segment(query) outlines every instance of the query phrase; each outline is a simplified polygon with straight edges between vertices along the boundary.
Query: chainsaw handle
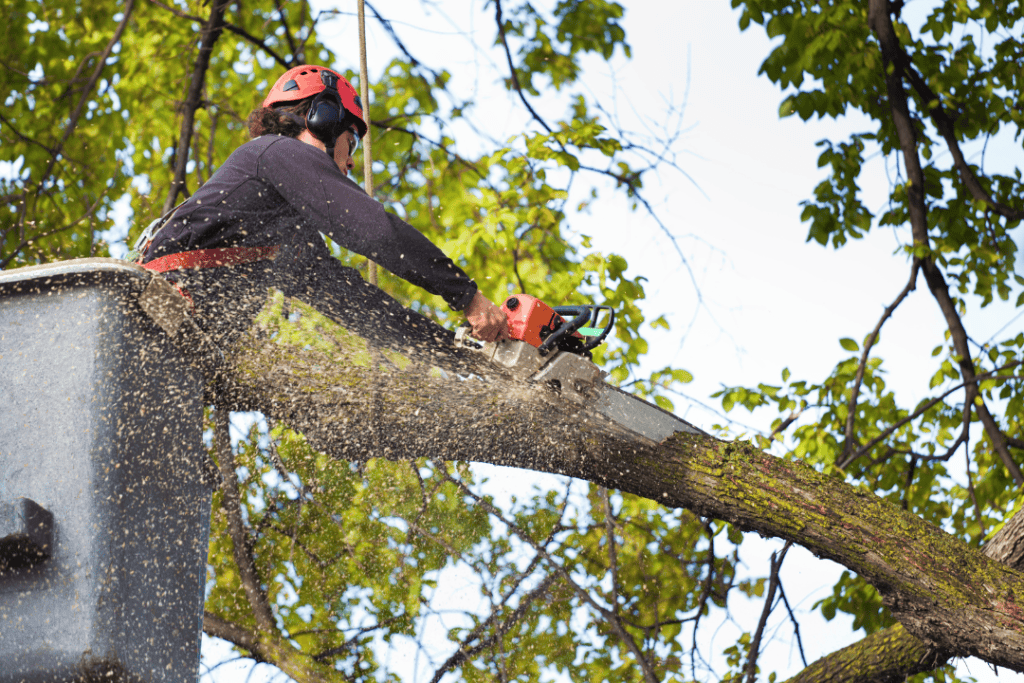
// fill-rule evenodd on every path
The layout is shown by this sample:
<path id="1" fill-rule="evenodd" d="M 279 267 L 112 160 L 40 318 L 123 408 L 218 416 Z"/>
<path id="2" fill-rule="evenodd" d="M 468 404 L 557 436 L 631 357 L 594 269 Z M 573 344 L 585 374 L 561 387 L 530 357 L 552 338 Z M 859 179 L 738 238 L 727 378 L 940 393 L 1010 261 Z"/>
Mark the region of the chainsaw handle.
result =
<path id="1" fill-rule="evenodd" d="M 562 306 L 553 308 L 560 315 L 585 315 L 591 326 L 596 326 L 601 309 L 609 311 L 609 320 L 600 334 L 592 338 L 582 346 L 582 351 L 590 351 L 602 343 L 614 326 L 615 320 L 615 311 L 611 306 L 603 305 L 579 305 L 575 306 Z M 583 324 L 572 326 L 572 332 L 577 331 Z M 573 319 L 572 325 L 577 321 Z"/>
<path id="2" fill-rule="evenodd" d="M 586 306 L 569 306 L 565 307 L 558 307 L 553 310 L 560 315 L 564 313 L 558 309 L 563 309 L 566 314 L 576 314 L 573 320 L 561 326 L 543 341 L 538 349 L 541 356 L 545 356 L 551 349 L 555 347 L 560 340 L 570 334 L 575 332 L 587 322 L 590 318 L 590 307 Z"/>

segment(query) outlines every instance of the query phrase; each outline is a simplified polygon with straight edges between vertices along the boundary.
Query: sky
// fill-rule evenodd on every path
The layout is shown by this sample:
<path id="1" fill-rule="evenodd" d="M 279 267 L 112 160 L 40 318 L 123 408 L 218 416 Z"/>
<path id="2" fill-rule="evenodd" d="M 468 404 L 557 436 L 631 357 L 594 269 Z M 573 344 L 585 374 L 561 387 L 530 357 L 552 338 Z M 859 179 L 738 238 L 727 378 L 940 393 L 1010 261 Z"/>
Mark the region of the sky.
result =
<path id="1" fill-rule="evenodd" d="M 710 395 L 723 386 L 777 383 L 785 366 L 797 377 L 820 381 L 842 355 L 839 338 L 861 339 L 875 326 L 883 310 L 906 284 L 910 266 L 898 249 L 908 238 L 906 231 L 880 230 L 837 251 L 806 241 L 807 226 L 799 221 L 801 205 L 825 175 L 817 165 L 819 139 L 844 140 L 851 132 L 872 130 L 870 121 L 854 115 L 835 122 L 778 118 L 782 92 L 757 70 L 773 45 L 759 26 L 740 33 L 737 13 L 721 0 L 683 0 L 676 2 L 629 2 L 624 24 L 633 50 L 633 60 L 616 59 L 610 67 L 596 60 L 588 62 L 586 81 L 592 94 L 621 115 L 623 125 L 636 131 L 663 121 L 667 102 L 683 108 L 680 137 L 675 149 L 682 172 L 669 169 L 646 180 L 648 193 L 690 266 L 687 272 L 672 242 L 646 214 L 632 211 L 604 187 L 599 210 L 571 218 L 572 228 L 592 237 L 597 250 L 625 255 L 634 274 L 647 276 L 647 316 L 666 315 L 673 329 L 651 333 L 647 370 L 671 365 L 688 369 L 696 378 L 684 391 L 693 400 L 676 399 L 677 413 L 704 429 L 727 423 L 733 433 L 768 432 L 773 413 L 748 415 L 737 408 L 724 419 Z M 379 4 L 413 54 L 432 66 L 442 66 L 453 73 L 452 89 L 476 96 L 479 119 L 499 138 L 517 134 L 531 124 L 495 85 L 491 66 L 472 49 L 472 41 L 486 46 L 492 38 L 493 10 L 465 0 L 436 1 L 425 18 L 419 0 L 393 0 Z M 942 315 L 922 286 L 887 325 L 877 350 L 891 370 L 888 379 L 908 405 L 922 398 L 930 371 L 930 350 L 942 341 Z M 810 612 L 814 602 L 828 594 L 841 568 L 794 547 L 783 569 L 783 584 L 802 617 L 801 627 L 809 662 L 857 639 L 842 616 L 830 623 Z M 358 69 L 357 32 L 354 17 L 343 15 L 321 29 L 321 37 L 352 62 L 335 67 Z M 984 340 L 1010 322 L 1005 334 L 1024 328 L 1004 307 L 972 312 L 967 322 L 974 338 Z M 861 180 L 867 207 L 877 213 L 884 208 L 889 180 L 884 158 L 870 159 Z M 531 473 L 500 472 L 480 466 L 492 479 L 492 492 L 498 499 L 552 479 Z M 998 138 L 987 151 L 986 169 L 1001 170 L 1024 163 L 1019 142 Z M 394 55 L 394 43 L 370 20 L 367 48 L 371 77 Z M 782 543 L 754 538 L 743 544 L 743 558 L 751 572 L 764 573 L 768 555 Z M 763 665 L 784 679 L 803 668 L 792 645 L 775 648 Z M 984 682 L 1013 680 L 1010 673 L 997 678 L 980 660 L 967 660 L 960 668 Z M 247 680 L 249 669 L 223 664 L 212 677 L 216 681 Z M 203 647 L 207 665 L 221 660 L 225 649 L 206 639 Z M 777 614 L 769 631 L 786 644 L 792 633 Z M 736 626 L 725 621 L 716 635 L 719 650 L 727 644 Z M 762 608 L 757 601 L 737 610 L 749 622 Z M 534 103 L 557 113 L 561 103 L 555 98 Z M 923 12 L 924 0 L 910 0 L 906 12 Z M 355 12 L 355 0 L 332 4 L 344 12 Z M 395 667 L 416 667 L 393 653 Z M 449 576 L 453 596 L 461 578 Z"/>

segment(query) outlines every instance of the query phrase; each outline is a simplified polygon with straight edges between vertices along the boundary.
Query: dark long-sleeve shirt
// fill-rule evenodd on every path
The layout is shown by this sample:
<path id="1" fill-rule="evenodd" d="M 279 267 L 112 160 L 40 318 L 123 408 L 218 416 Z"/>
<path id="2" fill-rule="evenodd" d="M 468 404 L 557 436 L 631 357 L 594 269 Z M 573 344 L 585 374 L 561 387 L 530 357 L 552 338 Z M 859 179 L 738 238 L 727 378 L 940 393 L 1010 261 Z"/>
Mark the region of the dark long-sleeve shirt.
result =
<path id="1" fill-rule="evenodd" d="M 144 261 L 183 251 L 238 246 L 300 245 L 322 258 L 332 258 L 318 231 L 344 247 L 376 261 L 396 275 L 444 299 L 455 311 L 467 307 L 477 289 L 475 283 L 447 256 L 416 229 L 389 212 L 340 171 L 330 157 L 318 148 L 293 138 L 271 135 L 258 138 L 240 146 L 204 185 L 178 209 L 171 220 L 157 233 Z"/>

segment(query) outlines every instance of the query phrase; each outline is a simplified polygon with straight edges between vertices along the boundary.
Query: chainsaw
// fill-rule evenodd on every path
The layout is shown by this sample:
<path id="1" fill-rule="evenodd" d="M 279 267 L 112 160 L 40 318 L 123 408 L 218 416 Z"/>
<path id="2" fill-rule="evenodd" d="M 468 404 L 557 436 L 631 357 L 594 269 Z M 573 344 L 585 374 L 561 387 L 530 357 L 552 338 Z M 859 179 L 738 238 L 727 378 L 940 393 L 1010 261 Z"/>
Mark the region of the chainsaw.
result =
<path id="1" fill-rule="evenodd" d="M 606 373 L 593 363 L 591 351 L 603 342 L 615 325 L 615 310 L 606 305 L 581 305 L 552 307 L 531 295 L 517 294 L 507 298 L 501 307 L 507 318 L 511 339 L 497 342 L 482 342 L 471 337 L 467 326 L 456 331 L 456 345 L 476 353 L 513 379 L 543 386 L 549 390 L 546 394 L 553 401 L 568 401 L 639 440 L 657 444 L 679 431 L 700 434 L 705 433 L 675 415 L 605 382 Z"/>

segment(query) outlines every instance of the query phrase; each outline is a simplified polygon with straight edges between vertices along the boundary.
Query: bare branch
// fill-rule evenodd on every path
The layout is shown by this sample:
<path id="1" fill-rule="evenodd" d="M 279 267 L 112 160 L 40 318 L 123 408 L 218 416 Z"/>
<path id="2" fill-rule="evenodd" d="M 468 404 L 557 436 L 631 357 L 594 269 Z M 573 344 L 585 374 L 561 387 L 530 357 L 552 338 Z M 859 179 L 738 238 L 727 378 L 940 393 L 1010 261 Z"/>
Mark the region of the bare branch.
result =
<path id="1" fill-rule="evenodd" d="M 538 114 L 526 98 L 522 90 L 520 82 L 514 65 L 512 56 L 507 42 L 502 13 L 501 0 L 494 0 L 496 13 L 495 15 L 499 36 L 505 52 L 510 72 L 513 85 L 524 105 L 536 121 L 549 133 L 554 133 L 552 129 Z"/>
<path id="2" fill-rule="evenodd" d="M 366 1 L 365 6 L 369 8 L 381 25 L 391 37 L 397 47 L 405 56 L 412 66 L 423 68 L 433 76 L 436 82 L 440 77 L 440 73 L 433 69 L 424 65 L 411 54 L 408 49 L 400 39 L 391 22 L 383 18 L 376 8 L 370 3 Z"/>
<path id="3" fill-rule="evenodd" d="M 255 37 L 240 27 L 231 23 L 225 22 L 223 27 L 262 49 L 279 64 L 286 69 L 291 67 L 292 63 L 285 59 L 276 51 L 268 45 L 265 41 Z"/>
<path id="4" fill-rule="evenodd" d="M 803 665 L 806 668 L 807 662 L 799 629 L 799 624 L 784 592 L 782 585 L 780 581 L 779 588 L 780 597 L 786 609 L 791 622 L 793 626 L 795 636 Z"/>
<path id="5" fill-rule="evenodd" d="M 241 513 L 241 500 L 238 488 L 234 457 L 230 442 L 229 421 L 230 411 L 219 407 L 214 413 L 215 428 L 214 435 L 218 463 L 222 478 L 223 507 L 227 516 L 229 532 L 233 545 L 235 562 L 238 568 L 241 583 L 257 625 L 260 630 L 270 634 L 276 630 L 275 620 L 266 596 L 262 588 L 256 565 L 251 552 L 249 537 Z"/>
<path id="6" fill-rule="evenodd" d="M 282 57 L 264 41 L 250 34 L 240 27 L 225 21 L 223 27 L 250 42 L 264 51 L 283 67 L 288 68 L 291 64 Z M 184 19 L 202 24 L 204 21 L 201 17 L 188 14 L 178 9 L 166 4 L 160 0 L 147 0 L 152 4 L 164 9 L 178 17 Z"/>
<path id="7" fill-rule="evenodd" d="M 747 665 L 747 683 L 756 683 L 757 677 L 757 662 L 762 636 L 775 601 L 775 593 L 779 586 L 779 571 L 792 542 L 788 540 L 779 553 L 772 552 L 770 563 L 770 570 L 769 587 L 757 628 L 753 637 L 750 647 Z"/>
<path id="8" fill-rule="evenodd" d="M 881 329 L 884 324 L 908 294 L 916 288 L 916 281 L 919 269 L 919 262 L 915 259 L 912 266 L 909 280 L 907 284 L 891 305 L 886 308 L 881 318 L 865 342 L 848 405 L 848 411 L 845 429 L 845 439 L 842 456 L 847 456 L 854 442 L 853 433 L 858 396 L 865 372 L 868 358 L 871 349 L 877 340 Z"/>

